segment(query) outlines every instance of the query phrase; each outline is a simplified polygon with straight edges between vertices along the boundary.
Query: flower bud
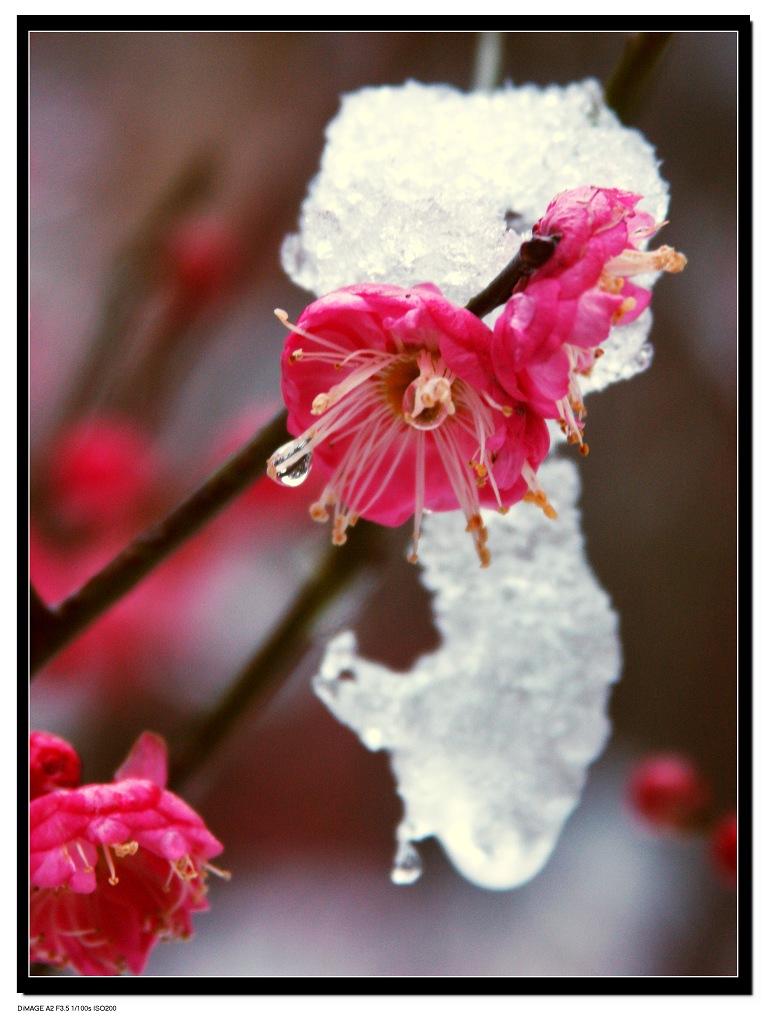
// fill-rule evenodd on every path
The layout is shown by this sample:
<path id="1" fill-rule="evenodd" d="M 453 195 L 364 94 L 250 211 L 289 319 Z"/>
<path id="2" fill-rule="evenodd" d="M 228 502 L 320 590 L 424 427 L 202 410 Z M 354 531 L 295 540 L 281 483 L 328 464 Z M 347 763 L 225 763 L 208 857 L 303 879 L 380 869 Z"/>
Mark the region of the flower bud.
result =
<path id="1" fill-rule="evenodd" d="M 62 788 L 76 787 L 80 783 L 81 769 L 80 758 L 72 746 L 63 739 L 45 732 L 33 731 L 30 735 L 30 800 Z"/>
<path id="2" fill-rule="evenodd" d="M 713 829 L 710 839 L 710 848 L 713 861 L 720 877 L 726 885 L 735 887 L 737 880 L 737 849 L 738 837 L 737 814 L 733 811 L 722 818 Z"/>
<path id="3" fill-rule="evenodd" d="M 708 784 L 695 764 L 681 754 L 664 754 L 645 757 L 635 768 L 630 779 L 628 789 L 628 800 L 635 813 L 646 823 L 656 828 L 687 831 L 701 827 L 710 805 L 710 792 Z"/>

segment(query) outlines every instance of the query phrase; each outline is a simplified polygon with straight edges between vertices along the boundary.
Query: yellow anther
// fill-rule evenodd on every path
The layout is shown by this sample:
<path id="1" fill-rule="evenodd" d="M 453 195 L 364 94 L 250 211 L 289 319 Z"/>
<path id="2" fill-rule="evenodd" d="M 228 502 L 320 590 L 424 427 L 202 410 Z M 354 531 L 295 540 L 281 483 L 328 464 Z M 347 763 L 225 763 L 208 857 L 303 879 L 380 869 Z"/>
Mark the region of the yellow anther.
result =
<path id="1" fill-rule="evenodd" d="M 118 858 L 135 855 L 139 849 L 139 845 L 137 841 L 133 840 L 128 842 L 116 844 L 112 844 L 112 850 Z"/>

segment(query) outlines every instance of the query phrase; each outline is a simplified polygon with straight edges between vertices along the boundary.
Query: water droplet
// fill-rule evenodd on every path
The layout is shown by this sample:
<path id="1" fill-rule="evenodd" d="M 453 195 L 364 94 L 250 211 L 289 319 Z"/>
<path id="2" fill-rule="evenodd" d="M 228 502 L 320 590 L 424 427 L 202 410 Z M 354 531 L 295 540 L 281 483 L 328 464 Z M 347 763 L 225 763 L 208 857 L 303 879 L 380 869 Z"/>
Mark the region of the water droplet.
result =
<path id="1" fill-rule="evenodd" d="M 312 456 L 311 450 L 281 470 L 281 466 L 305 448 L 309 442 L 307 438 L 291 441 L 283 445 L 274 452 L 269 461 L 274 471 L 273 478 L 285 486 L 296 487 L 304 483 L 308 476 L 311 468 Z"/>
<path id="2" fill-rule="evenodd" d="M 423 868 L 421 857 L 413 845 L 407 841 L 400 841 L 390 876 L 392 881 L 399 885 L 407 885 L 412 884 L 420 878 Z"/>

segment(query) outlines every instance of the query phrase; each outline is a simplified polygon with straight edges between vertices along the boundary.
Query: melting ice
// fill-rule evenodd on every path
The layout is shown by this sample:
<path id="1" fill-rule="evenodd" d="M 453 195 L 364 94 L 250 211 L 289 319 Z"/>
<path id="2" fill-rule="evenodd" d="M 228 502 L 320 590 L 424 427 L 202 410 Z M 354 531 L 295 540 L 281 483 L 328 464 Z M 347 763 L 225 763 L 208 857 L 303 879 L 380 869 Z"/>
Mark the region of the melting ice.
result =
<path id="1" fill-rule="evenodd" d="M 460 512 L 432 516 L 424 523 L 423 583 L 433 593 L 435 620 L 443 641 L 440 649 L 421 658 L 408 673 L 398 673 L 357 656 L 354 635 L 347 631 L 331 641 L 313 685 L 335 716 L 355 730 L 362 740 L 374 735 L 373 749 L 388 749 L 406 812 L 398 831 L 400 846 L 392 877 L 403 882 L 403 844 L 435 835 L 460 872 L 479 885 L 503 889 L 524 883 L 540 869 L 551 852 L 567 816 L 578 802 L 588 766 L 602 749 L 610 728 L 605 713 L 609 689 L 620 673 L 620 653 L 616 615 L 587 564 L 575 503 L 578 493 L 577 471 L 568 461 L 543 465 L 540 477 L 560 516 L 552 523 L 533 505 L 519 504 L 506 516 L 487 515 L 494 561 L 490 570 L 480 570 L 465 537 L 465 520 Z"/>

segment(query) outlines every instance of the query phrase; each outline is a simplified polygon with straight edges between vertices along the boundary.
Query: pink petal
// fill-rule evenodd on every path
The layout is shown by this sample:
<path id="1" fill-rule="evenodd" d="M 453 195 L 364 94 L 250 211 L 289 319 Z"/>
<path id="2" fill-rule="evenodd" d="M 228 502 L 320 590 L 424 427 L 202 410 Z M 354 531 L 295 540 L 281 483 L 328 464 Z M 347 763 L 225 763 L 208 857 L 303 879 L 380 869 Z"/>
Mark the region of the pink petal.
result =
<path id="1" fill-rule="evenodd" d="M 560 414 L 556 405 L 557 400 L 567 397 L 570 385 L 570 362 L 566 352 L 559 350 L 543 363 L 532 365 L 520 373 L 519 378 L 520 385 L 532 409 L 544 418 L 558 418 Z"/>
<path id="2" fill-rule="evenodd" d="M 167 781 L 168 759 L 167 745 L 160 735 L 145 731 L 137 740 L 126 759 L 115 773 L 115 781 L 133 778 L 149 780 L 159 787 L 164 788 Z"/>
<path id="3" fill-rule="evenodd" d="M 617 322 L 621 326 L 636 320 L 649 305 L 653 294 L 647 289 L 639 286 L 630 281 L 626 281 L 622 289 L 621 296 L 623 299 L 630 297 L 635 299 L 636 305 L 630 310 L 624 313 Z"/>
<path id="4" fill-rule="evenodd" d="M 613 317 L 624 301 L 624 295 L 609 293 L 598 288 L 594 288 L 587 291 L 581 296 L 568 340 L 570 344 L 585 348 L 593 348 L 607 338 L 614 322 Z"/>

